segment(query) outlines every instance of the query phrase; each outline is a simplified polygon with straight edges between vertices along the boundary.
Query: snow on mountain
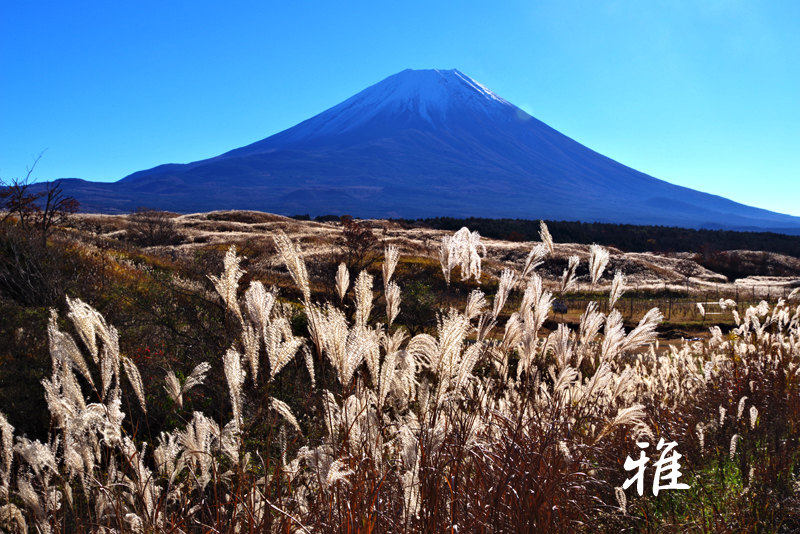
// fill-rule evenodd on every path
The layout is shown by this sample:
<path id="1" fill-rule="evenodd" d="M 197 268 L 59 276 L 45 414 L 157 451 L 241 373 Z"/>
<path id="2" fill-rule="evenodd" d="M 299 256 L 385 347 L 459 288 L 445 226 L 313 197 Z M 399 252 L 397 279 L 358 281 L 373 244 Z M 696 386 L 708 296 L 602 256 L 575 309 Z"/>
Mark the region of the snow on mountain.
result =
<path id="1" fill-rule="evenodd" d="M 437 122 L 446 120 L 447 114 L 460 107 L 469 106 L 489 114 L 498 108 L 515 107 L 466 75 L 456 70 L 432 70 L 414 71 L 409 69 L 387 78 L 328 110 L 301 124 L 296 131 L 298 138 L 337 135 L 354 130 L 378 118 L 384 119 L 415 114 L 435 127 Z"/>
<path id="2" fill-rule="evenodd" d="M 478 112 L 497 120 L 511 114 L 523 112 L 468 76 L 457 70 L 414 70 L 408 69 L 389 77 L 331 108 L 283 132 L 264 140 L 226 153 L 222 157 L 240 156 L 299 145 L 307 145 L 316 141 L 351 135 L 361 130 L 373 132 L 376 128 L 384 130 L 388 126 L 404 128 L 421 126 L 419 119 L 433 129 L 446 128 L 449 116 L 467 111 Z"/>

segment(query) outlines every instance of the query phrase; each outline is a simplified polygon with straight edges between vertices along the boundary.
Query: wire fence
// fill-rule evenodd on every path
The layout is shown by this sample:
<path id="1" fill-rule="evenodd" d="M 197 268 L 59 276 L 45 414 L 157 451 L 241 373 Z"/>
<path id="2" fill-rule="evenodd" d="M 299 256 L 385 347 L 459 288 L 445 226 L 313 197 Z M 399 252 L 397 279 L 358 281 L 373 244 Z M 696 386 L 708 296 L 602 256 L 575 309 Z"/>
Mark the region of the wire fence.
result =
<path id="1" fill-rule="evenodd" d="M 705 322 L 733 322 L 732 311 L 735 309 L 741 317 L 750 306 L 754 306 L 763 300 L 773 305 L 781 298 L 786 298 L 793 288 L 788 285 L 764 285 L 748 286 L 742 285 L 727 285 L 713 289 L 705 286 L 701 288 L 689 286 L 683 291 L 676 291 L 676 286 L 670 286 L 660 290 L 637 290 L 630 287 L 617 302 L 615 307 L 629 320 L 641 317 L 654 307 L 658 307 L 667 321 L 700 321 L 704 319 L 697 305 L 702 303 L 705 313 Z M 567 293 L 561 301 L 566 307 L 566 314 L 581 314 L 592 301 L 597 302 L 600 310 L 604 313 L 609 313 L 608 304 L 608 293 L 598 293 L 589 294 L 582 293 L 576 294 Z M 452 291 L 440 296 L 439 305 L 445 308 L 463 306 L 465 296 L 459 291 Z M 504 308 L 504 314 L 510 314 L 519 309 L 521 302 L 521 295 L 515 291 L 509 297 Z M 724 309 L 719 305 L 719 299 L 730 299 L 737 303 L 735 308 L 728 307 Z M 493 295 L 486 295 L 490 302 Z"/>

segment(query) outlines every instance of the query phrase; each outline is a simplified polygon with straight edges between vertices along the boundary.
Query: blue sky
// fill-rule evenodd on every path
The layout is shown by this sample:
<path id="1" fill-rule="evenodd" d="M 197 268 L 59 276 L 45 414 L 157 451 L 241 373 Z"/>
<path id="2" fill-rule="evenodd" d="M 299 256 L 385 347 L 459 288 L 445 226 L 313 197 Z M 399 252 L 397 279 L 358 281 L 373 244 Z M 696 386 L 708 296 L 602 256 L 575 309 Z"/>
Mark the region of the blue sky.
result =
<path id="1" fill-rule="evenodd" d="M 0 179 L 23 178 L 36 155 L 47 149 L 33 175 L 41 180 L 70 177 L 112 182 L 136 171 L 171 162 L 182 163 L 210 157 L 272 135 L 318 113 L 390 75 L 407 68 L 457 68 L 546 123 L 592 149 L 652 176 L 756 206 L 800 217 L 800 2 L 739 0 L 508 1 L 498 6 L 472 1 L 333 2 L 167 1 L 54 2 L 34 1 L 0 3 Z"/>

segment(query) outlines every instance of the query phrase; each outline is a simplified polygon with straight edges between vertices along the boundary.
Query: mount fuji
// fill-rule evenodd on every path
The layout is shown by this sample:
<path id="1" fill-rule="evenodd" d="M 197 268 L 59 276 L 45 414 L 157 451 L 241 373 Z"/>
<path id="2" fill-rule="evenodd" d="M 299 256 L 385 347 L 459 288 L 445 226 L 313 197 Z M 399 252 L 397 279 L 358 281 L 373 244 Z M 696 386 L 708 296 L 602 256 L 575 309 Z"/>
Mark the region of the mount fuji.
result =
<path id="1" fill-rule="evenodd" d="M 209 211 L 219 209 L 249 209 L 282 214 L 349 214 L 362 217 L 417 217 L 440 216 L 570 220 L 732 229 L 763 229 L 800 234 L 800 218 L 759 209 L 656 179 L 597 153 L 539 121 L 458 70 L 406 70 L 389 77 L 337 105 L 293 127 L 265 139 L 209 159 L 186 164 L 167 164 L 132 174 L 112 184 L 70 179 L 63 182 L 64 191 L 76 197 L 86 211 L 127 212 L 140 205 L 180 212 Z"/>

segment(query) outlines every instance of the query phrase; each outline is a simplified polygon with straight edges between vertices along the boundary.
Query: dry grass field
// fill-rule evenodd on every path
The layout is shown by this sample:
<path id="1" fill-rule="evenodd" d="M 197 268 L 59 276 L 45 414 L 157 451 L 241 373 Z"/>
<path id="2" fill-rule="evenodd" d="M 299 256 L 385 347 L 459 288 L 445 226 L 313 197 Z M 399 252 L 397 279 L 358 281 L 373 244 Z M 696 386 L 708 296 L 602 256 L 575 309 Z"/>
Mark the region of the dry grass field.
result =
<path id="1" fill-rule="evenodd" d="M 302 245 L 303 258 L 310 262 L 328 260 L 342 234 L 341 223 L 305 221 L 258 212 L 236 211 L 221 211 L 201 214 L 177 215 L 172 218 L 182 238 L 180 244 L 155 248 L 186 256 L 210 246 L 225 246 L 236 244 L 240 249 L 248 244 L 270 242 L 270 233 L 280 229 Z M 601 283 L 608 287 L 616 269 L 626 273 L 630 286 L 643 290 L 659 290 L 665 287 L 669 290 L 687 291 L 687 282 L 682 262 L 692 262 L 688 288 L 693 293 L 703 294 L 712 292 L 727 295 L 748 291 L 758 298 L 784 296 L 795 287 L 800 286 L 800 276 L 784 277 L 753 276 L 729 282 L 725 276 L 713 272 L 692 261 L 692 254 L 626 253 L 611 247 L 611 261 Z M 451 232 L 421 228 L 407 227 L 396 222 L 381 220 L 366 220 L 362 223 L 372 229 L 381 246 L 398 246 L 403 254 L 436 259 L 441 238 Z M 483 238 L 487 251 L 484 261 L 484 272 L 495 277 L 505 268 L 522 266 L 532 244 Z M 128 216 L 81 214 L 74 217 L 73 226 L 102 238 L 125 240 Z M 544 265 L 545 281 L 553 280 L 562 275 L 556 264 L 572 255 L 578 255 L 584 264 L 589 258 L 589 246 L 555 242 L 555 254 L 551 265 Z M 773 253 L 743 251 L 733 251 L 755 264 L 766 256 L 768 262 L 800 273 L 800 259 Z M 575 291 L 587 290 L 589 286 L 585 280 L 579 280 Z"/>
<path id="2" fill-rule="evenodd" d="M 45 239 L 9 218 L 0 231 L 0 530 L 16 532 L 798 532 L 800 522 L 800 278 L 752 277 L 732 281 L 697 264 L 689 254 L 658 255 L 552 242 L 543 225 L 540 244 L 485 239 L 465 229 L 455 233 L 382 220 L 314 222 L 243 210 L 182 215 L 142 210 L 128 216 L 72 215 L 64 227 Z M 743 262 L 773 262 L 785 272 L 800 271 L 800 259 L 742 251 Z M 635 460 L 646 454 L 650 462 L 640 468 L 643 491 L 637 491 Z"/>

